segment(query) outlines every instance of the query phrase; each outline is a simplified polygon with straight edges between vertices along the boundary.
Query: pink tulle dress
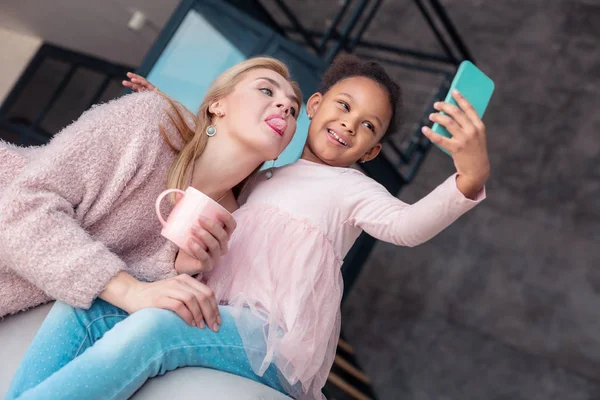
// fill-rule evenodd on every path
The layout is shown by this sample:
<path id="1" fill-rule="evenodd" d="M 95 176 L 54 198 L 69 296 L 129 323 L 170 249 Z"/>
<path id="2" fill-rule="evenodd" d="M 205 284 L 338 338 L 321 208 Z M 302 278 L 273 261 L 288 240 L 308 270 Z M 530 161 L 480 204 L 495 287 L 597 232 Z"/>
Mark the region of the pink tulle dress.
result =
<path id="1" fill-rule="evenodd" d="M 419 202 L 409 206 L 393 196 L 382 186 L 355 169 L 331 167 L 299 159 L 297 163 L 274 170 L 271 180 L 263 172 L 249 183 L 241 199 L 246 202 L 234 214 L 238 226 L 230 239 L 229 252 L 212 272 L 205 275 L 206 282 L 214 291 L 220 303 L 251 310 L 253 315 L 265 321 L 262 330 L 248 328 L 257 325 L 244 322 L 244 313 L 237 313 L 236 322 L 254 372 L 260 375 L 274 362 L 284 379 L 281 384 L 295 397 L 303 399 L 324 398 L 321 392 L 333 362 L 340 329 L 340 305 L 343 288 L 341 266 L 344 257 L 363 230 L 378 239 L 404 246 L 415 246 L 430 239 L 483 199 L 486 195 L 483 189 L 475 201 L 465 198 L 456 187 L 454 175 Z"/>

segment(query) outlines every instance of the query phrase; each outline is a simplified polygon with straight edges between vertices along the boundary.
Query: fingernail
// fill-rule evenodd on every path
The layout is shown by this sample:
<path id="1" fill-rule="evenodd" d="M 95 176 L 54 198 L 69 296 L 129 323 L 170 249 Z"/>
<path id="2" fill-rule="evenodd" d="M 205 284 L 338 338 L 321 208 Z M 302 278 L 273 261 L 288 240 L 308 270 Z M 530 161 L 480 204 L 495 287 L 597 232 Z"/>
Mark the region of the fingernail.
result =
<path id="1" fill-rule="evenodd" d="M 200 323 L 200 329 L 205 329 L 205 327 L 206 327 L 204 322 L 202 320 Z"/>
<path id="2" fill-rule="evenodd" d="M 222 325 L 222 320 L 220 314 L 217 318 L 217 321 L 219 325 Z"/>
<path id="3" fill-rule="evenodd" d="M 433 119 L 435 114 L 433 113 L 432 112 L 429 116 L 429 119 Z"/>
<path id="4" fill-rule="evenodd" d="M 424 126 L 421 128 L 422 133 L 426 133 L 428 130 L 428 128 Z"/>
<path id="5" fill-rule="evenodd" d="M 216 322 L 213 326 L 213 331 L 217 332 L 219 331 L 219 327 L 217 323 Z"/>
<path id="6" fill-rule="evenodd" d="M 435 102 L 434 104 L 434 108 L 438 109 L 437 108 L 439 107 L 440 103 L 439 102 Z"/>
<path id="7" fill-rule="evenodd" d="M 453 89 L 453 94 L 458 95 L 460 95 L 460 93 L 457 89 Z"/>

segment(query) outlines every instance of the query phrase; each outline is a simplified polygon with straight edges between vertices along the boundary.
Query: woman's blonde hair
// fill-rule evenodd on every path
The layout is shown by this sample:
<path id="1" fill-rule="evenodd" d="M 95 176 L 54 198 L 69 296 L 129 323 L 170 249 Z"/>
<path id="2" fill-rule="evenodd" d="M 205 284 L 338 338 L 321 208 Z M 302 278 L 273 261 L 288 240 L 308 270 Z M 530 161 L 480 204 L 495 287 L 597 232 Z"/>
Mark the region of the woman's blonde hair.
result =
<path id="1" fill-rule="evenodd" d="M 302 94 L 298 84 L 291 80 L 289 70 L 282 62 L 270 57 L 255 57 L 242 62 L 228 69 L 219 75 L 208 89 L 196 115 L 189 113 L 186 119 L 183 110 L 188 110 L 180 104 L 164 95 L 171 106 L 169 118 L 177 131 L 183 143 L 183 147 L 179 150 L 170 140 L 163 126 L 160 126 L 160 131 L 167 143 L 178 156 L 170 168 L 168 176 L 168 187 L 185 190 L 188 185 L 193 168 L 193 163 L 203 152 L 209 138 L 206 133 L 206 129 L 213 122 L 209 108 L 213 103 L 230 94 L 241 80 L 246 72 L 255 69 L 269 69 L 279 74 L 289 81 L 298 99 L 302 104 Z M 234 188 L 234 195 L 238 195 L 245 180 Z"/>

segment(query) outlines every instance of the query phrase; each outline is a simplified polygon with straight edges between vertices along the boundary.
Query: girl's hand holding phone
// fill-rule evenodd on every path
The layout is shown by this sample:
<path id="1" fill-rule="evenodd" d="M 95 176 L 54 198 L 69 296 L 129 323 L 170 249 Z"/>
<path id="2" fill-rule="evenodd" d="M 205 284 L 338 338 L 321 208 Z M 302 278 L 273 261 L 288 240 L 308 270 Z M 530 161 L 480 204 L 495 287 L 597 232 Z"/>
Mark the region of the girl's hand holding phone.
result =
<path id="1" fill-rule="evenodd" d="M 433 107 L 439 111 L 443 111 L 446 115 L 439 113 L 433 113 L 429 116 L 430 120 L 444 126 L 453 136 L 449 138 L 437 134 L 428 127 L 423 127 L 422 132 L 431 142 L 440 146 L 448 151 L 452 156 L 457 173 L 457 187 L 466 197 L 474 199 L 485 184 L 490 174 L 490 169 L 486 141 L 486 127 L 472 105 L 455 89 L 452 94 L 459 107 L 453 105 L 446 102 L 436 102 Z"/>

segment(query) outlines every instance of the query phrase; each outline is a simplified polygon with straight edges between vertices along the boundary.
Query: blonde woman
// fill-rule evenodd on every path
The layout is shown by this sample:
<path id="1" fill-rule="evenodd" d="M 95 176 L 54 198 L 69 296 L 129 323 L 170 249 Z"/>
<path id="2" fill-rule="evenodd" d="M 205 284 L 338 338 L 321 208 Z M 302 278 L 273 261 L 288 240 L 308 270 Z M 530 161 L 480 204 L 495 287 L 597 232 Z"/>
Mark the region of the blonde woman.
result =
<path id="1" fill-rule="evenodd" d="M 154 215 L 153 204 L 159 194 L 168 187 L 184 188 L 190 185 L 210 196 L 232 212 L 237 208 L 236 187 L 265 161 L 276 158 L 293 137 L 302 94 L 281 62 L 268 58 L 255 58 L 238 64 L 218 77 L 210 88 L 196 116 L 189 114 L 180 106 L 157 92 L 133 94 L 94 108 L 61 132 L 46 147 L 22 149 L 0 144 L 0 195 L 0 261 L 0 316 L 16 312 L 53 299 L 59 300 L 52 309 L 18 370 L 7 398 L 57 396 L 50 390 L 52 373 L 75 363 L 78 355 L 87 349 L 118 321 L 133 313 L 153 309 L 171 310 L 175 318 L 183 318 L 194 332 L 210 332 L 221 340 L 235 340 L 235 332 L 214 334 L 228 323 L 228 316 L 220 314 L 212 291 L 202 283 L 186 275 L 176 276 L 174 264 L 177 248 L 160 236 L 160 224 Z M 233 220 L 221 215 L 221 222 L 198 221 L 192 251 L 204 268 L 210 269 L 227 250 L 227 241 L 236 224 Z M 135 386 L 136 372 L 131 370 L 132 381 L 123 386 L 102 382 L 103 392 L 94 398 L 109 397 L 106 387 L 116 391 L 115 396 L 124 397 Z M 69 385 L 58 383 L 59 398 L 69 398 Z M 56 343 L 54 332 L 65 342 Z M 70 352 L 56 351 L 66 345 Z M 212 331 L 200 329 L 206 323 Z M 279 118 L 275 130 L 272 119 Z"/>

